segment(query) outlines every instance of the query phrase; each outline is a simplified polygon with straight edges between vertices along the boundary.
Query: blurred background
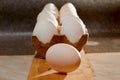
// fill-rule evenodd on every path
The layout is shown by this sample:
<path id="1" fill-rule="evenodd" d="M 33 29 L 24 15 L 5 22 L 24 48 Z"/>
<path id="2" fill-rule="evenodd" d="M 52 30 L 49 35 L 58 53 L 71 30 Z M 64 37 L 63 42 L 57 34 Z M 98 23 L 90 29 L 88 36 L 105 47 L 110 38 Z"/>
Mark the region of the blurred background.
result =
<path id="1" fill-rule="evenodd" d="M 32 45 L 31 36 L 36 22 L 36 18 L 37 16 L 41 11 L 46 3 L 52 2 L 60 9 L 62 5 L 66 3 L 67 2 L 72 2 L 75 6 L 77 10 L 79 16 L 83 21 L 87 28 L 89 32 L 90 36 L 88 43 L 86 44 L 84 48 L 86 53 L 90 53 L 111 52 L 120 52 L 120 0 L 0 0 L 0 55 L 17 55 L 22 54 L 20 55 L 27 54 L 34 54 L 34 49 Z"/>

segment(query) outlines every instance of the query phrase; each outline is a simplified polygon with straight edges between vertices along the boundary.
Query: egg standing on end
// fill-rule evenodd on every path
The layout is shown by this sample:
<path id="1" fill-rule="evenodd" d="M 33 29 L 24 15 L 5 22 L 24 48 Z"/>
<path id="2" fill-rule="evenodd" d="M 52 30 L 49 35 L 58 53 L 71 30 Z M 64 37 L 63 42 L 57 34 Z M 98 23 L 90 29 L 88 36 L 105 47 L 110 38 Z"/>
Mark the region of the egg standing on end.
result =
<path id="1" fill-rule="evenodd" d="M 77 69 L 79 66 L 81 62 L 81 56 L 77 49 L 72 46 L 68 44 L 63 43 L 60 43 L 56 44 L 52 46 L 47 50 L 46 55 L 46 61 L 51 67 L 52 68 L 57 71 L 60 72 L 66 73 L 71 72 Z"/>
<path id="2" fill-rule="evenodd" d="M 38 40 L 45 44 L 50 42 L 52 38 L 55 34 L 58 34 L 57 28 L 58 26 L 57 18 L 58 14 L 58 11 L 56 7 L 53 3 L 48 3 L 50 4 L 47 4 L 44 8 L 41 13 L 39 13 L 37 18 L 37 22 L 33 31 L 33 36 L 35 36 L 39 39 Z"/>
<path id="3" fill-rule="evenodd" d="M 48 20 L 49 21 L 45 20 L 47 21 L 44 20 L 44 21 L 37 22 L 34 29 L 33 34 L 34 37 L 35 35 L 38 39 L 40 41 L 45 44 L 50 42 L 52 38 L 56 33 L 57 35 L 57 30 L 54 25 L 53 23 Z"/>
<path id="4" fill-rule="evenodd" d="M 37 21 L 41 18 L 41 13 L 43 14 L 46 14 L 46 12 L 50 12 L 53 16 L 54 15 L 55 18 L 58 18 L 59 14 L 58 8 L 52 3 L 47 3 L 49 4 L 46 4 L 42 11 L 40 11 L 42 12 L 38 14 L 37 19 Z"/>
<path id="5" fill-rule="evenodd" d="M 84 33 L 85 35 L 86 29 L 86 28 L 84 24 L 81 19 L 80 19 L 74 6 L 72 3 L 68 3 L 64 5 L 63 6 L 60 11 L 60 18 L 62 25 L 60 34 L 65 35 L 72 44 L 73 42 L 73 44 L 78 42 L 82 36 Z"/>

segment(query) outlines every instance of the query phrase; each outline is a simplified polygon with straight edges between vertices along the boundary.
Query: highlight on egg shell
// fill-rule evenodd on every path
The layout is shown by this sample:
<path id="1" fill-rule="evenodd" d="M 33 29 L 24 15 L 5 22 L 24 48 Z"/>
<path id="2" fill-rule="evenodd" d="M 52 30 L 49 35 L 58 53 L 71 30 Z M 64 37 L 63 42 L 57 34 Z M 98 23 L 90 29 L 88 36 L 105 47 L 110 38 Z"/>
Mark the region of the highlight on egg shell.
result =
<path id="1" fill-rule="evenodd" d="M 59 12 L 57 7 L 52 3 L 49 3 L 45 5 L 42 11 L 43 12 L 49 11 L 50 12 L 57 18 L 58 18 Z"/>
<path id="2" fill-rule="evenodd" d="M 80 66 L 81 60 L 81 56 L 77 49 L 72 46 L 68 44 L 63 43 L 60 43 L 56 44 L 52 46 L 47 50 L 46 55 L 46 61 L 50 66 L 50 67 L 59 72 L 63 72 L 66 73 L 71 72 L 75 70 Z"/>
<path id="3" fill-rule="evenodd" d="M 78 16 L 75 6 L 71 3 L 67 3 L 65 4 L 64 4 L 60 10 L 60 16 L 63 17 L 67 16 L 68 15 L 74 15 L 75 17 L 79 17 Z"/>

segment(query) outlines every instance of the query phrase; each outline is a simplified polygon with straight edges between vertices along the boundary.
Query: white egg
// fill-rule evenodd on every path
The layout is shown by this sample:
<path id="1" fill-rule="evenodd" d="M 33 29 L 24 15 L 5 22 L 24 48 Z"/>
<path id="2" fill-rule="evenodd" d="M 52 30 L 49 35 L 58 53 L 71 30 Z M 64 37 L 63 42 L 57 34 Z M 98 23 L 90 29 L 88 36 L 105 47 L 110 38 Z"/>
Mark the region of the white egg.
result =
<path id="1" fill-rule="evenodd" d="M 77 18 L 79 18 L 79 16 L 77 14 L 76 16 L 72 14 L 66 12 L 66 14 L 61 15 L 60 18 L 61 21 L 66 18 L 69 17 L 73 16 Z"/>
<path id="2" fill-rule="evenodd" d="M 77 18 L 72 17 L 74 18 L 71 17 L 69 18 L 68 18 L 63 22 L 62 23 L 61 31 L 60 32 L 61 34 L 66 36 L 68 40 L 72 43 L 75 43 L 79 41 L 83 34 L 85 34 L 86 30 L 85 26 L 81 20 Z"/>
<path id="3" fill-rule="evenodd" d="M 66 36 L 68 40 L 72 43 L 75 43 L 79 41 L 83 34 L 85 34 L 86 28 L 84 24 L 81 19 L 80 19 L 74 6 L 72 3 L 68 3 L 66 4 L 61 8 L 60 13 L 60 21 L 62 24 L 61 31 L 60 32 L 61 34 Z"/>
<path id="4" fill-rule="evenodd" d="M 73 15 L 77 17 L 78 17 L 78 15 L 76 9 L 72 3 L 68 3 L 64 5 L 63 6 L 60 10 L 60 16 L 63 17 L 67 16 L 68 15 Z"/>
<path id="5" fill-rule="evenodd" d="M 47 13 L 40 13 L 38 17 L 37 18 L 37 22 L 39 22 L 45 20 L 49 20 L 47 19 L 51 20 L 51 22 L 55 25 L 56 29 L 58 26 L 58 22 L 54 15 L 49 12 L 45 12 Z"/>
<path id="6" fill-rule="evenodd" d="M 81 27 L 86 28 L 85 25 L 82 20 L 78 17 L 76 17 L 72 15 L 68 16 L 67 16 L 63 18 L 62 18 L 61 22 L 63 23 L 61 24 L 69 23 L 70 21 L 74 21 L 80 23 L 81 25 Z"/>
<path id="7" fill-rule="evenodd" d="M 51 67 L 52 68 L 57 71 L 60 72 L 65 72 L 65 73 L 74 71 L 75 70 L 79 67 L 81 60 L 81 56 L 79 52 L 78 51 L 77 49 L 72 46 L 68 44 L 62 43 L 58 43 L 60 44 L 56 44 L 52 46 L 47 50 L 46 55 L 46 61 Z"/>
<path id="8" fill-rule="evenodd" d="M 58 15 L 58 11 L 56 7 L 53 3 L 50 3 L 46 5 L 45 6 L 41 13 L 38 14 L 37 18 L 37 22 L 34 29 L 33 34 L 33 36 L 36 36 L 40 42 L 41 41 L 43 43 L 49 43 L 54 35 L 59 33 L 57 32 L 58 22 L 56 18 Z"/>
<path id="9" fill-rule="evenodd" d="M 59 11 L 58 10 L 56 6 L 52 3 L 47 3 L 49 4 L 46 4 L 42 11 L 43 12 L 49 11 L 50 12 L 57 18 L 58 18 Z"/>
<path id="10" fill-rule="evenodd" d="M 69 21 L 67 20 L 71 20 L 71 17 L 73 20 L 73 18 L 77 20 L 79 20 L 79 17 L 77 16 L 75 16 L 71 14 L 72 15 L 67 15 L 63 17 L 60 17 L 61 22 L 63 23 Z"/>
<path id="11" fill-rule="evenodd" d="M 64 4 L 60 10 L 60 12 L 65 12 L 63 11 L 67 10 L 74 13 L 75 12 L 76 12 L 75 6 L 71 3 L 68 3 Z"/>
<path id="12" fill-rule="evenodd" d="M 48 19 L 49 20 L 42 20 L 36 23 L 35 27 L 33 31 L 33 36 L 36 36 L 40 42 L 41 41 L 43 43 L 49 43 L 54 35 L 59 33 L 57 33 L 57 30 L 54 24 Z"/>

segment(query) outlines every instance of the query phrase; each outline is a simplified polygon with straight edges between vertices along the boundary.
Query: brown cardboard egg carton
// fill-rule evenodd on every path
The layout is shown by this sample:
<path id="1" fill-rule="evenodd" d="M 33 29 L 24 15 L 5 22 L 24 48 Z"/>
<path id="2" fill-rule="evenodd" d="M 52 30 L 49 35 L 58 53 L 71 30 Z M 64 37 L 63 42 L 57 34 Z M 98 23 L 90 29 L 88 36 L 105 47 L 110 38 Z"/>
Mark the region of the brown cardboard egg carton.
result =
<path id="1" fill-rule="evenodd" d="M 86 43 L 88 39 L 89 35 L 87 31 L 87 30 L 86 28 L 86 33 L 82 35 L 82 36 L 78 42 L 74 43 L 74 44 L 69 41 L 65 35 L 54 35 L 50 42 L 45 44 L 38 40 L 39 39 L 35 36 L 32 36 L 32 42 L 35 49 L 36 50 L 35 55 L 36 58 L 40 58 L 45 59 L 46 52 L 48 49 L 50 47 L 55 44 L 60 43 L 64 43 L 74 46 L 79 52 L 81 50 Z"/>

